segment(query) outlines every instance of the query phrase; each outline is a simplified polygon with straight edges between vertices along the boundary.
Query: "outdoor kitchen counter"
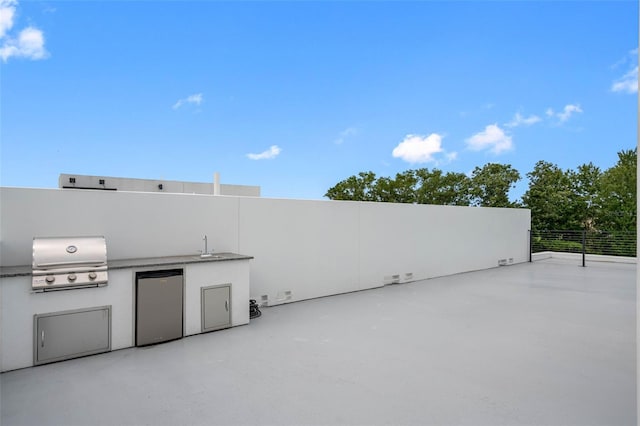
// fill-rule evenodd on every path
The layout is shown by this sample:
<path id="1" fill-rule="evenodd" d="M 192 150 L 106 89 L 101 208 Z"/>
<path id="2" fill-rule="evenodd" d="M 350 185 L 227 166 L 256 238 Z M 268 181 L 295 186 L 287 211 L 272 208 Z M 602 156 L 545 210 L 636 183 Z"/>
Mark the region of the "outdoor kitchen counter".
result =
<path id="1" fill-rule="evenodd" d="M 216 253 L 210 257 L 202 257 L 198 254 L 190 255 L 129 259 L 113 260 L 108 262 L 108 269 L 113 270 L 144 267 L 150 267 L 199 263 L 228 261 L 239 260 L 249 260 L 254 258 L 250 256 L 228 252 L 226 253 Z M 32 276 L 32 265 L 22 265 L 20 266 L 12 266 L 0 267 L 0 278 L 4 278 L 26 276 Z"/>
<path id="2" fill-rule="evenodd" d="M 14 266 L 0 267 L 0 278 L 18 277 L 25 276 L 32 276 L 32 265 L 24 265 L 22 266 Z"/>
<path id="3" fill-rule="evenodd" d="M 216 253 L 210 257 L 201 257 L 200 254 L 149 258 L 128 259 L 108 261 L 108 267 L 110 270 L 145 267 L 149 267 L 186 264 L 240 260 L 249 260 L 254 258 L 250 256 L 228 252 L 226 253 Z"/>
<path id="4" fill-rule="evenodd" d="M 203 293 L 205 289 L 228 288 L 230 327 L 249 324 L 250 274 L 250 261 L 253 257 L 239 254 L 218 252 L 214 256 L 201 258 L 199 254 L 148 258 L 114 260 L 108 261 L 108 285 L 54 291 L 36 292 L 32 290 L 32 265 L 4 267 L 0 268 L 0 348 L 0 371 L 7 371 L 34 365 L 35 349 L 34 318 L 69 312 L 76 312 L 108 307 L 110 311 L 110 349 L 115 350 L 135 346 L 136 306 L 136 277 L 138 273 L 166 269 L 182 269 L 184 274 L 183 335 L 188 336 L 205 332 L 203 321 Z"/>

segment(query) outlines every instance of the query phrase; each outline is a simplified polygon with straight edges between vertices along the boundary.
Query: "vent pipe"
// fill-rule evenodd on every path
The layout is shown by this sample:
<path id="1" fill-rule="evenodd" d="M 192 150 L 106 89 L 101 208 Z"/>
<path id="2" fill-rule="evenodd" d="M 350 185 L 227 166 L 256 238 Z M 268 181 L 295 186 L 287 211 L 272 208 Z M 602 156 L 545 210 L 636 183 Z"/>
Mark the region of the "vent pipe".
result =
<path id="1" fill-rule="evenodd" d="M 220 176 L 219 172 L 215 172 L 214 174 L 213 191 L 213 195 L 221 195 L 220 192 Z"/>

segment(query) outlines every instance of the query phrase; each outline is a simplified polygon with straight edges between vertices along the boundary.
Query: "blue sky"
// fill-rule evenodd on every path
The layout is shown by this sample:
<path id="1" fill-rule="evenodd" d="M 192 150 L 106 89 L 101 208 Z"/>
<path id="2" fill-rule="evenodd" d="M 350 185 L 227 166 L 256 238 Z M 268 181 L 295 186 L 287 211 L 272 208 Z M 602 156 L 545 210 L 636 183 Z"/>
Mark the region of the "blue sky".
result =
<path id="1" fill-rule="evenodd" d="M 59 173 L 210 182 L 217 170 L 223 183 L 259 185 L 265 197 L 319 199 L 336 183 L 363 170 L 390 177 L 406 169 L 425 167 L 466 173 L 489 162 L 511 164 L 524 177 L 512 195 L 515 200 L 527 187 L 526 173 L 541 159 L 568 169 L 590 161 L 605 170 L 615 164 L 618 151 L 637 146 L 638 1 L 567 2 L 391 2 L 335 1 L 331 2 L 105 1 L 30 1 L 0 0 L 0 182 L 1 186 L 56 187 Z"/>

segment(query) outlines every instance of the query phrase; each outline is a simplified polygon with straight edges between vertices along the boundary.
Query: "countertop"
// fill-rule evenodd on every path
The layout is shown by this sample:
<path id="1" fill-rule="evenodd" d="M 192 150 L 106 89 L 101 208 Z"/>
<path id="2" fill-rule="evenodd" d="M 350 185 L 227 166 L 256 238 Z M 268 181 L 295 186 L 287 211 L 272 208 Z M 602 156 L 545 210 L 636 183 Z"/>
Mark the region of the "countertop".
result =
<path id="1" fill-rule="evenodd" d="M 108 261 L 108 269 L 112 270 L 143 267 L 153 267 L 169 265 L 181 265 L 185 264 L 214 262 L 253 259 L 253 256 L 249 256 L 245 255 L 226 252 L 228 253 L 215 253 L 210 257 L 202 257 L 198 254 L 161 257 L 146 258 L 124 259 Z M 32 265 L 23 265 L 21 266 L 14 266 L 0 267 L 0 278 L 16 277 L 23 276 L 31 276 L 32 272 Z"/>

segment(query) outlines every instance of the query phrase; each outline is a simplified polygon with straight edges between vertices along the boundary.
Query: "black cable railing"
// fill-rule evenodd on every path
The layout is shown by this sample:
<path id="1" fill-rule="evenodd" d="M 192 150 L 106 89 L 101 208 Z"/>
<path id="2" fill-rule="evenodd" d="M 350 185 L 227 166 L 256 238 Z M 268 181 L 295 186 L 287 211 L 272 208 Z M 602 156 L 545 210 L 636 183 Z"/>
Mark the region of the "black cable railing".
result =
<path id="1" fill-rule="evenodd" d="M 636 257 L 637 253 L 637 236 L 635 232 L 621 231 L 581 231 L 569 230 L 565 231 L 553 230 L 532 230 L 530 233 L 530 241 L 531 253 L 535 253 L 547 251 L 571 253 L 579 253 L 583 254 L 583 266 L 584 264 L 584 255 L 588 254 L 617 256 Z"/>

